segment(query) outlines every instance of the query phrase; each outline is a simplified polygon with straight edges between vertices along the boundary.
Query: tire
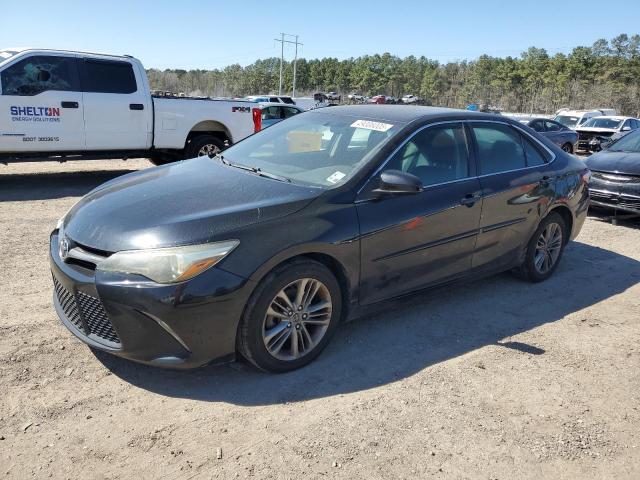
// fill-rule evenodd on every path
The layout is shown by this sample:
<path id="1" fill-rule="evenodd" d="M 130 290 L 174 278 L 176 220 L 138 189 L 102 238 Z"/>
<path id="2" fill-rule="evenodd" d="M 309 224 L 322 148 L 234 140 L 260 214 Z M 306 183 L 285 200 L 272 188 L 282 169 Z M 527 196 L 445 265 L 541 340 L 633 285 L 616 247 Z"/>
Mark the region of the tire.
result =
<path id="1" fill-rule="evenodd" d="M 573 146 L 571 143 L 567 142 L 568 143 L 563 144 L 561 148 L 564 151 L 567 153 L 572 154 L 573 152 Z"/>
<path id="2" fill-rule="evenodd" d="M 548 216 L 543 219 L 534 233 L 528 243 L 524 262 L 513 271 L 518 277 L 531 282 L 540 282 L 549 278 L 554 272 L 561 260 L 568 238 L 567 226 L 562 216 L 552 211 Z M 544 253 L 540 253 L 539 246 L 542 241 L 543 232 L 549 232 L 547 244 L 552 246 L 557 244 L 557 250 L 547 249 L 549 253 L 549 258 Z M 552 232 L 554 224 L 559 230 L 559 239 L 558 241 Z M 541 255 L 543 259 L 542 263 L 545 268 L 541 268 L 540 259 Z M 546 258 L 552 259 L 552 263 L 549 265 Z"/>
<path id="3" fill-rule="evenodd" d="M 185 149 L 185 154 L 184 159 L 189 159 L 201 156 L 209 155 L 210 157 L 224 149 L 224 144 L 222 140 L 212 135 L 206 134 L 198 135 L 192 138 Z M 211 150 L 208 154 L 206 150 Z"/>
<path id="4" fill-rule="evenodd" d="M 175 159 L 164 157 L 155 157 L 153 158 L 149 158 L 149 160 L 152 164 L 156 166 L 160 166 L 175 162 L 177 159 L 173 158 Z"/>
<path id="5" fill-rule="evenodd" d="M 250 298 L 241 321 L 238 333 L 238 352 L 259 369 L 275 373 L 282 373 L 294 370 L 309 364 L 321 353 L 335 331 L 341 317 L 342 305 L 342 291 L 336 278 L 326 266 L 312 260 L 297 260 L 276 268 L 263 279 Z M 313 297 L 308 302 L 300 301 L 308 306 L 300 310 L 296 300 L 298 287 L 314 287 L 320 283 Z M 291 307 L 288 313 L 281 305 L 287 305 L 283 300 L 283 294 L 294 301 L 288 303 Z M 281 316 L 271 316 L 268 312 L 276 313 Z M 328 301 L 329 305 L 320 309 Z"/>

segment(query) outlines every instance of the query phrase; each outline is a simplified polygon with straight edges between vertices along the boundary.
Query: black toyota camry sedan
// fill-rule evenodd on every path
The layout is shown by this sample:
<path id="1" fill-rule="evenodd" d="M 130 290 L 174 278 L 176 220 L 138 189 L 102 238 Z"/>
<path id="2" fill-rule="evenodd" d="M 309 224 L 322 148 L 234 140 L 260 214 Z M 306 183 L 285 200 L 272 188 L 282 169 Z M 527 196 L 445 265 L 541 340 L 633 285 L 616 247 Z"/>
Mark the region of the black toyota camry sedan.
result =
<path id="1" fill-rule="evenodd" d="M 306 365 L 319 355 L 342 320 L 353 318 L 378 302 L 430 287 L 509 270 L 532 282 L 547 280 L 559 264 L 565 245 L 579 233 L 587 214 L 589 172 L 585 165 L 533 131 L 504 117 L 466 111 L 410 106 L 352 106 L 310 111 L 288 119 L 242 141 L 213 158 L 204 157 L 130 174 L 113 180 L 91 191 L 61 219 L 50 240 L 55 309 L 66 327 L 88 345 L 135 361 L 166 367 L 187 368 L 235 358 L 238 353 L 261 369 L 280 373 Z"/>

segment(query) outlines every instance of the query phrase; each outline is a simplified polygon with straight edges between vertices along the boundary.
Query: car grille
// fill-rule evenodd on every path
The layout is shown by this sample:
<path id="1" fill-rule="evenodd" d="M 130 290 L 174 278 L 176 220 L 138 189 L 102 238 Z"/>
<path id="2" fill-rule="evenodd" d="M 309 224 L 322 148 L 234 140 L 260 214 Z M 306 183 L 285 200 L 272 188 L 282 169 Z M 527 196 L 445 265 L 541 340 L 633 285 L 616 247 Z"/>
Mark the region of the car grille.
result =
<path id="1" fill-rule="evenodd" d="M 608 173 L 604 172 L 592 171 L 592 177 L 606 182 L 623 184 L 636 183 L 640 184 L 640 176 L 623 174 L 618 174 Z"/>
<path id="2" fill-rule="evenodd" d="M 56 295 L 65 315 L 69 321 L 79 329 L 79 330 L 84 331 L 82 320 L 73 295 L 65 289 L 59 281 L 53 276 L 54 287 Z"/>
<path id="3" fill-rule="evenodd" d="M 111 323 L 99 299 L 81 292 L 78 292 L 76 297 L 70 292 L 53 276 L 55 293 L 65 315 L 70 322 L 83 333 L 87 335 L 94 335 L 103 340 L 116 344 L 121 344 L 120 340 Z"/>
<path id="4" fill-rule="evenodd" d="M 621 195 L 614 193 L 590 190 L 590 198 L 595 201 L 611 206 L 613 208 L 619 207 L 634 210 L 640 211 L 640 197 L 634 197 L 626 195 Z"/>

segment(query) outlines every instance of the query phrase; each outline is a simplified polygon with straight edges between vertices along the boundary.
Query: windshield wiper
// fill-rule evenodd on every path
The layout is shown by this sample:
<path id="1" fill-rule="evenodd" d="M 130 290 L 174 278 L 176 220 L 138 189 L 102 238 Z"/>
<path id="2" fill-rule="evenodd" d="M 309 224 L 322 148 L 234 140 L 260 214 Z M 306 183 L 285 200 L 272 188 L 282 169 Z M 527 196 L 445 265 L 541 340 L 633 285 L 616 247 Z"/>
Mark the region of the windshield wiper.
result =
<path id="1" fill-rule="evenodd" d="M 272 179 L 285 182 L 291 183 L 291 179 L 283 176 L 264 171 L 259 168 L 255 168 L 254 172 L 263 177 Z"/>
<path id="2" fill-rule="evenodd" d="M 211 158 L 219 158 L 222 163 L 228 166 L 230 165 L 230 162 L 226 159 L 224 157 L 221 153 L 217 153 Z"/>
<path id="3" fill-rule="evenodd" d="M 291 183 L 291 179 L 279 175 L 264 171 L 259 168 L 245 165 L 237 163 L 233 163 L 224 158 L 222 155 L 219 154 L 217 155 L 225 165 L 244 170 L 249 171 L 263 177 L 285 182 Z"/>

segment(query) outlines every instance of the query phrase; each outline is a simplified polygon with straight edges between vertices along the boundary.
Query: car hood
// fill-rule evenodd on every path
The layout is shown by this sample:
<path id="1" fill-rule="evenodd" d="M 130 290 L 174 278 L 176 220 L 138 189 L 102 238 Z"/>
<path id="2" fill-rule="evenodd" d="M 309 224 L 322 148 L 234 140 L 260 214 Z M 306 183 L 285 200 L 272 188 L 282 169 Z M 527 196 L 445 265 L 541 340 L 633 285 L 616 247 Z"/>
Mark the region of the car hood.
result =
<path id="1" fill-rule="evenodd" d="M 580 127 L 575 129 L 577 132 L 592 133 L 605 133 L 612 134 L 610 133 L 615 133 L 619 130 L 613 129 L 604 128 L 588 127 Z"/>
<path id="2" fill-rule="evenodd" d="M 632 175 L 640 175 L 640 153 L 626 152 L 619 152 L 604 150 L 589 157 L 585 163 L 590 170 L 606 172 L 617 173 Z"/>
<path id="3" fill-rule="evenodd" d="M 105 252 L 203 243 L 229 239 L 233 231 L 254 223 L 266 221 L 288 215 L 302 208 L 321 193 L 321 189 L 301 186 L 261 177 L 254 173 L 223 165 L 219 160 L 203 157 L 161 167 L 148 169 L 111 180 L 86 195 L 67 214 L 64 221 L 65 235 L 78 244 Z"/>

